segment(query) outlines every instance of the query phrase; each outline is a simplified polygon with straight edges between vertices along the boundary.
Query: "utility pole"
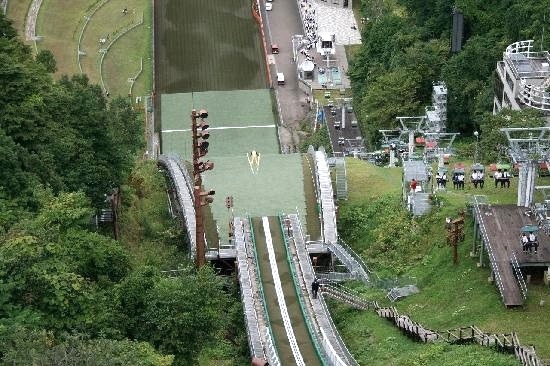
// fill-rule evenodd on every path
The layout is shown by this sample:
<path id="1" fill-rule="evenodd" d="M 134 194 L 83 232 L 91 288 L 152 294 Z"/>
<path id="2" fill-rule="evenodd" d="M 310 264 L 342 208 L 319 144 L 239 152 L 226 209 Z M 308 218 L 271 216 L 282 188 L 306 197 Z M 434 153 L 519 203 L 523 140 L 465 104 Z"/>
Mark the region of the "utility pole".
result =
<path id="1" fill-rule="evenodd" d="M 200 268 L 207 262 L 205 257 L 206 251 L 205 232 L 202 211 L 202 207 L 213 202 L 214 190 L 206 191 L 202 191 L 202 180 L 201 173 L 214 168 L 214 164 L 208 160 L 204 162 L 199 159 L 208 153 L 209 142 L 205 140 L 209 138 L 208 126 L 210 125 L 205 121 L 208 116 L 208 112 L 203 109 L 197 112 L 194 108 L 191 113 L 192 135 L 193 161 L 194 204 L 196 227 L 196 267 Z"/>
<path id="2" fill-rule="evenodd" d="M 454 220 L 447 219 L 446 227 L 448 231 L 447 240 L 448 244 L 452 247 L 453 255 L 453 264 L 457 265 L 458 261 L 458 243 L 464 240 L 464 226 L 465 212 L 461 211 L 458 218 Z"/>

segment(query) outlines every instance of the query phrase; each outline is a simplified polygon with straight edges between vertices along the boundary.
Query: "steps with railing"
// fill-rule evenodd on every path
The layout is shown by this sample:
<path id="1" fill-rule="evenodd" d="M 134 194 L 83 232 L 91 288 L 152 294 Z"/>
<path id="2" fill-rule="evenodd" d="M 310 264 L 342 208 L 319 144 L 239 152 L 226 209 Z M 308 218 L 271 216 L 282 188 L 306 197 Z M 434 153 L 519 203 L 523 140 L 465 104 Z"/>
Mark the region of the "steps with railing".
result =
<path id="1" fill-rule="evenodd" d="M 348 290 L 344 290 L 341 288 L 328 284 L 323 284 L 320 288 L 320 292 L 324 295 L 338 300 L 347 304 L 357 309 L 364 310 L 371 308 L 373 304 L 361 298 L 352 292 Z"/>
<path id="2" fill-rule="evenodd" d="M 347 200 L 348 196 L 347 177 L 346 169 L 346 165 L 344 157 L 334 157 L 335 165 L 335 176 L 336 196 L 338 200 Z"/>
<path id="3" fill-rule="evenodd" d="M 536 355 L 535 348 L 529 344 L 529 346 L 521 345 L 516 333 L 500 334 L 485 333 L 475 326 L 471 326 L 456 328 L 444 331 L 437 331 L 427 328 L 421 324 L 414 321 L 407 315 L 400 314 L 395 307 L 380 307 L 377 302 L 363 299 L 361 296 L 352 290 L 343 286 L 324 285 L 321 292 L 322 294 L 343 302 L 358 309 L 373 309 L 379 317 L 384 318 L 390 321 L 404 333 L 411 338 L 426 343 L 444 341 L 452 344 L 475 343 L 485 347 L 489 347 L 504 353 L 514 353 L 517 359 L 525 366 L 544 366 L 545 363 Z"/>
<path id="4" fill-rule="evenodd" d="M 510 261 L 514 272 L 522 293 L 523 298 L 526 299 L 527 297 L 527 286 L 524 279 L 523 274 L 520 267 L 516 256 L 514 252 Z"/>

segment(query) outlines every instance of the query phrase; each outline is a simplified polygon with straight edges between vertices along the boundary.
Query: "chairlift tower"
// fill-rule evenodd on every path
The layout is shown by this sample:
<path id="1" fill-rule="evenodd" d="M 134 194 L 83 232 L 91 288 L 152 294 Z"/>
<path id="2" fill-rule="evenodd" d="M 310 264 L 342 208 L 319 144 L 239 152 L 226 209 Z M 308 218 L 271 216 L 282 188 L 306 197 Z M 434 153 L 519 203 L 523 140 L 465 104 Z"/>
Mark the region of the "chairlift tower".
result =
<path id="1" fill-rule="evenodd" d="M 433 84 L 432 101 L 432 105 L 425 108 L 426 114 L 426 120 L 425 129 L 431 132 L 445 132 L 446 127 L 447 115 L 447 88 L 444 82 L 438 82 Z"/>
<path id="2" fill-rule="evenodd" d="M 405 144 L 402 139 L 402 131 L 398 129 L 393 129 L 391 130 L 379 130 L 383 137 L 382 140 L 382 145 L 388 145 L 390 158 L 389 167 L 395 167 L 396 160 L 396 156 L 395 151 L 401 146 Z"/>
<path id="3" fill-rule="evenodd" d="M 438 156 L 438 166 L 441 167 L 444 165 L 444 155 L 452 153 L 452 145 L 456 137 L 460 133 L 433 132 L 424 132 L 425 138 L 425 153 L 427 160 L 431 156 Z"/>
<path id="4" fill-rule="evenodd" d="M 415 133 L 423 132 L 423 127 L 426 120 L 426 116 L 420 116 L 404 117 L 396 117 L 402 127 L 400 129 L 403 134 L 407 133 L 408 137 L 408 155 L 410 160 L 412 155 L 414 151 L 414 144 L 415 146 L 414 137 Z"/>
<path id="5" fill-rule="evenodd" d="M 517 200 L 517 206 L 531 207 L 533 200 L 533 196 L 535 185 L 536 168 L 537 164 L 550 161 L 550 127 L 539 127 L 537 128 L 502 128 L 501 131 L 505 133 L 509 143 L 508 153 L 513 163 L 519 165 L 518 193 Z"/>

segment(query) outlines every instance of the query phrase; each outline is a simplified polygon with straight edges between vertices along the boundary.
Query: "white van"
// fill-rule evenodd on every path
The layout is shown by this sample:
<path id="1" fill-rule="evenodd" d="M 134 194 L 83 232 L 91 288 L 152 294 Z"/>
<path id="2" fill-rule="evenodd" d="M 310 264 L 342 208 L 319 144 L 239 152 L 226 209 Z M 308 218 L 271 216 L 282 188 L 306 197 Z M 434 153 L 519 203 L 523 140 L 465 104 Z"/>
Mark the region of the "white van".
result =
<path id="1" fill-rule="evenodd" d="M 285 83 L 285 78 L 283 73 L 277 73 L 277 84 L 280 85 L 284 85 Z"/>

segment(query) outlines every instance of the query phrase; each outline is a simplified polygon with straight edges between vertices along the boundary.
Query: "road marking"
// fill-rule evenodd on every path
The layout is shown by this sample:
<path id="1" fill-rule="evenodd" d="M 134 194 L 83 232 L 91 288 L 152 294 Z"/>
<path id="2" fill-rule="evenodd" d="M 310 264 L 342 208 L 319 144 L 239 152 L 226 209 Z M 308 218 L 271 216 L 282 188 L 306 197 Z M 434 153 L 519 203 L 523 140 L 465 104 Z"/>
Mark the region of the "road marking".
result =
<path id="1" fill-rule="evenodd" d="M 271 125 L 260 125 L 240 126 L 229 126 L 223 127 L 225 126 L 217 127 L 210 127 L 209 130 L 216 130 L 237 129 L 258 128 L 274 128 L 277 126 L 273 124 Z M 169 130 L 164 130 L 160 131 L 163 133 L 180 132 L 189 132 L 192 130 L 190 129 L 173 129 Z"/>

